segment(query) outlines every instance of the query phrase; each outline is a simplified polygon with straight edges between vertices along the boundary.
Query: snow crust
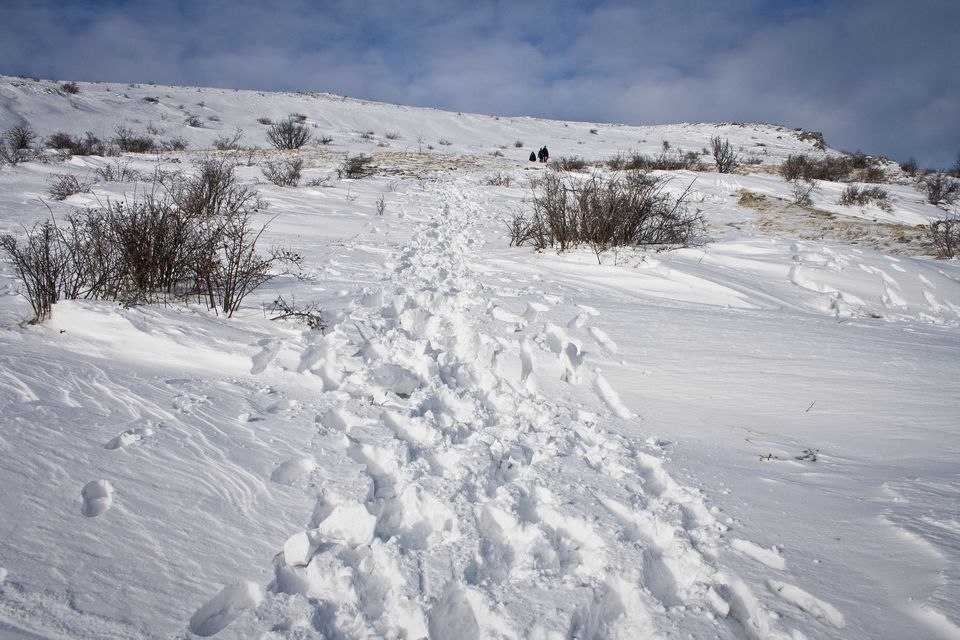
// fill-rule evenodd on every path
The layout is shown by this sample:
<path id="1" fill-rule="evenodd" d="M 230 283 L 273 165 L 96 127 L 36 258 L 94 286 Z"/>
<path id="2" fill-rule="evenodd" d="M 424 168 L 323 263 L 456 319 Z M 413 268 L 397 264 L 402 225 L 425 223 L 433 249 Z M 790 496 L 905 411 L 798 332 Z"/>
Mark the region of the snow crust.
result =
<path id="1" fill-rule="evenodd" d="M 42 326 L 24 325 L 29 310 L 8 263 L 0 270 L 0 637 L 51 638 L 751 638 L 960 638 L 960 433 L 956 371 L 960 356 L 960 269 L 955 262 L 762 226 L 759 213 L 738 203 L 743 190 L 786 199 L 790 187 L 762 167 L 813 148 L 784 126 L 695 124 L 631 127 L 449 113 L 316 95 L 80 83 L 79 95 L 57 94 L 57 83 L 0 78 L 0 130 L 24 118 L 42 133 L 92 131 L 109 138 L 115 122 L 185 136 L 195 149 L 240 126 L 248 144 L 265 144 L 257 118 L 302 113 L 334 142 L 302 151 L 308 177 L 331 177 L 343 153 L 378 153 L 382 171 L 372 178 L 293 188 L 256 185 L 268 203 L 266 241 L 290 244 L 307 259 L 304 280 L 280 276 L 228 320 L 192 306 L 124 308 L 91 301 L 60 302 Z M 531 147 L 598 160 L 627 149 L 656 152 L 664 141 L 696 151 L 718 134 L 765 163 L 743 175 L 675 172 L 677 190 L 692 182 L 710 226 L 710 243 L 668 252 L 639 251 L 551 253 L 510 247 L 505 223 L 529 193 L 526 180 L 544 169 L 525 160 Z M 0 168 L 0 233 L 17 233 L 50 215 L 43 203 L 49 174 L 68 171 L 84 177 L 113 159 L 77 158 L 64 165 L 29 163 Z M 894 209 L 881 213 L 831 204 L 836 185 L 825 185 L 816 205 L 846 218 L 914 225 L 941 214 L 905 185 L 894 186 Z M 327 332 L 269 321 L 262 307 L 279 293 L 322 305 Z M 134 191 L 134 183 L 103 183 L 50 207 L 55 216 Z M 200 152 L 122 158 L 147 174 L 158 165 L 188 169 Z M 486 184 L 493 171 L 513 176 L 511 188 Z M 184 113 L 204 115 L 200 129 L 181 124 Z M 261 180 L 257 167 L 240 167 L 244 182 Z"/>

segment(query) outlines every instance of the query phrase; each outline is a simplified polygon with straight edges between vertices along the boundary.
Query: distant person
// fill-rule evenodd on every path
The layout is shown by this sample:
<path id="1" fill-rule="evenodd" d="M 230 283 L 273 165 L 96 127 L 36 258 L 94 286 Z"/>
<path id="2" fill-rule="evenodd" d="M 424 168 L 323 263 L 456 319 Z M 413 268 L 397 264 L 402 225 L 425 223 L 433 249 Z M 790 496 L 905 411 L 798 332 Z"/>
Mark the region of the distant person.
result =
<path id="1" fill-rule="evenodd" d="M 537 156 L 535 152 L 531 150 L 529 158 L 530 163 L 531 162 L 536 162 L 537 160 Z"/>
<path id="2" fill-rule="evenodd" d="M 542 162 L 547 163 L 549 160 L 549 152 L 546 146 L 544 146 L 542 150 L 543 154 L 543 157 Z"/>
<path id="3" fill-rule="evenodd" d="M 544 161 L 545 163 L 546 146 L 542 147 L 541 147 L 537 154 L 539 162 L 543 163 Z"/>

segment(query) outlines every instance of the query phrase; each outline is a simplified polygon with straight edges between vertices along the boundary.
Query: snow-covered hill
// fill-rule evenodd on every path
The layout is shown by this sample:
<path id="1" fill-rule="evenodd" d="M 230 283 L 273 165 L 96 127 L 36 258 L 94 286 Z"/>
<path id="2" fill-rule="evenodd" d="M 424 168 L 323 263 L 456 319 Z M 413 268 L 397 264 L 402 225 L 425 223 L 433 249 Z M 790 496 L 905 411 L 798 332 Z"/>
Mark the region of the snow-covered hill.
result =
<path id="1" fill-rule="evenodd" d="M 266 241 L 287 244 L 306 258 L 303 278 L 279 277 L 251 296 L 232 320 L 193 306 L 122 308 L 105 302 L 61 301 L 42 325 L 24 325 L 30 311 L 9 263 L 0 270 L 0 638 L 362 638 L 960 638 L 960 433 L 956 371 L 960 356 L 960 266 L 928 257 L 910 234 L 942 213 L 906 182 L 890 184 L 891 210 L 838 205 L 841 184 L 822 184 L 810 209 L 790 205 L 790 186 L 770 169 L 792 153 L 822 153 L 791 129 L 777 126 L 693 124 L 635 127 L 446 113 L 324 95 L 78 83 L 79 93 L 65 93 L 56 82 L 0 77 L 0 131 L 26 121 L 43 137 L 59 131 L 110 138 L 118 124 L 161 140 L 184 138 L 186 152 L 20 163 L 0 168 L 0 232 L 21 235 L 37 221 L 144 191 L 143 181 L 100 182 L 60 203 L 49 201 L 47 180 L 57 172 L 92 181 L 97 169 L 119 162 L 142 175 L 191 167 L 219 137 L 243 130 L 237 174 L 268 202 Z M 761 162 L 731 174 L 671 171 L 668 189 L 687 189 L 709 222 L 707 243 L 673 251 L 610 251 L 543 252 L 510 247 L 506 223 L 529 196 L 528 181 L 545 169 L 526 160 L 531 148 L 596 161 L 627 151 L 700 150 L 718 135 Z M 307 186 L 281 188 L 265 182 L 258 164 L 286 153 L 268 150 L 262 118 L 281 120 L 294 112 L 330 143 L 301 149 Z M 270 320 L 263 308 L 279 294 L 323 307 L 327 332 Z M 373 153 L 378 172 L 362 180 L 337 180 L 335 170 L 345 153 Z M 492 175 L 510 178 L 510 186 L 491 186 Z"/>

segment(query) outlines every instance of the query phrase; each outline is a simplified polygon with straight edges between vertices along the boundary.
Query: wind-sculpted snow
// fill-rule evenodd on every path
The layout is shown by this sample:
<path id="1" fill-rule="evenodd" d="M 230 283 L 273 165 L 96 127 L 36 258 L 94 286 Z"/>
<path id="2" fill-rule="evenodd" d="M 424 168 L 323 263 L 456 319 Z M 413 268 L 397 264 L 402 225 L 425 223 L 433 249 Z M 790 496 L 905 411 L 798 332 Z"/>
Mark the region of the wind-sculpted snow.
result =
<path id="1" fill-rule="evenodd" d="M 1 78 L 6 118 L 30 117 L 43 135 L 71 124 L 103 133 L 119 122 L 187 135 L 195 147 L 241 125 L 252 145 L 256 117 L 303 112 L 312 130 L 334 133 L 332 145 L 301 149 L 307 187 L 256 185 L 269 208 L 256 214 L 267 244 L 288 245 L 305 257 L 300 277 L 285 273 L 251 295 L 231 320 L 192 303 L 127 308 L 92 300 L 59 301 L 47 323 L 26 326 L 28 307 L 10 263 L 0 265 L 0 638 L 655 638 L 960 638 L 960 548 L 956 363 L 960 361 L 960 267 L 923 255 L 913 226 L 941 214 L 907 183 L 892 185 L 890 211 L 835 205 L 841 184 L 823 184 L 812 210 L 789 206 L 789 185 L 763 165 L 732 174 L 669 172 L 674 193 L 690 186 L 710 225 L 706 244 L 671 251 L 645 248 L 537 252 L 510 246 L 506 224 L 515 210 L 529 207 L 529 185 L 545 168 L 525 160 L 531 146 L 549 143 L 552 153 L 601 161 L 622 150 L 658 151 L 664 139 L 694 150 L 716 133 L 769 164 L 811 148 L 785 128 L 766 125 L 606 126 L 455 114 L 307 95 L 82 84 L 73 98 L 51 92 L 56 83 Z M 55 164 L 27 162 L 0 168 L 0 232 L 21 236 L 36 222 L 142 192 L 143 182 L 102 182 L 47 209 L 41 200 L 51 173 L 68 171 L 82 179 L 116 161 L 141 172 L 194 170 L 188 153 L 75 158 Z M 316 308 L 326 330 L 269 318 L 276 296 Z M 344 153 L 377 153 L 378 174 L 361 180 L 333 179 Z M 179 110 L 195 107 L 219 118 L 199 129 L 179 125 Z M 241 153 L 236 175 L 249 186 L 263 176 Z M 764 208 L 743 206 L 744 193 L 766 197 Z M 491 171 L 502 171 L 514 186 L 491 186 Z M 252 164 L 281 154 L 261 149 L 248 155 Z M 453 140 L 431 151 L 431 137 Z M 884 239 L 862 236 L 883 226 Z"/>
<path id="2" fill-rule="evenodd" d="M 332 397 L 338 407 L 318 416 L 313 460 L 336 454 L 353 461 L 366 492 L 343 492 L 322 479 L 329 473 L 321 463 L 310 474 L 318 490 L 317 508 L 302 515 L 309 528 L 292 532 L 275 557 L 275 574 L 263 603 L 236 623 L 238 636 L 254 635 L 256 629 L 313 629 L 328 637 L 362 636 L 456 638 L 519 637 L 635 637 L 693 631 L 713 637 L 788 637 L 769 624 L 763 606 L 739 607 L 729 598 L 745 599 L 748 589 L 713 564 L 727 527 L 713 517 L 700 495 L 676 482 L 664 469 L 659 448 L 622 438 L 612 426 L 636 418 L 590 362 L 590 356 L 556 324 L 525 321 L 509 313 L 488 313 L 469 262 L 484 249 L 473 231 L 479 212 L 462 190 L 447 187 L 441 196 L 442 205 L 398 252 L 378 291 L 361 294 L 348 319 L 324 339 L 326 357 L 338 363 Z M 598 326 L 603 316 L 594 310 L 575 324 L 592 324 L 593 334 L 609 350 L 616 349 Z M 563 382 L 562 393 L 538 391 L 536 380 L 544 377 Z M 288 469 L 308 468 L 293 460 L 273 471 L 274 480 L 288 478 Z M 525 363 L 519 372 L 500 363 L 515 357 Z M 505 324 L 514 325 L 512 340 L 498 340 Z M 265 350 L 277 351 L 275 344 L 252 356 L 262 369 Z M 311 370 L 324 367 L 323 359 L 311 358 Z M 208 620 L 205 607 L 194 616 Z"/>

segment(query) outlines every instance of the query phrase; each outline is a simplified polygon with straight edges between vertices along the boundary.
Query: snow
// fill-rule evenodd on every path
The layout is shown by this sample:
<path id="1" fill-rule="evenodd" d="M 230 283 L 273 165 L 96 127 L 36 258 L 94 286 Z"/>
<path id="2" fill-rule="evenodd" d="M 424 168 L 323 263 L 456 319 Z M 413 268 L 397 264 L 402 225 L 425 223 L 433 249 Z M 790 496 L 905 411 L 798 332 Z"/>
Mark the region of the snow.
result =
<path id="1" fill-rule="evenodd" d="M 330 178 L 329 187 L 256 185 L 268 204 L 266 241 L 288 244 L 306 257 L 303 280 L 283 275 L 252 295 L 232 320 L 194 306 L 123 307 L 101 302 L 61 301 L 43 325 L 23 325 L 30 313 L 9 263 L 0 272 L 0 637 L 55 638 L 641 638 L 960 638 L 960 442 L 956 369 L 960 356 L 960 267 L 906 245 L 851 240 L 808 211 L 790 208 L 790 187 L 767 166 L 812 148 L 783 126 L 692 124 L 632 127 L 450 113 L 357 101 L 334 96 L 80 83 L 77 96 L 56 94 L 57 83 L 0 77 L 0 130 L 26 118 L 43 136 L 58 130 L 110 136 L 115 123 L 187 137 L 194 152 L 122 157 L 141 173 L 190 167 L 217 135 L 244 128 L 244 144 L 266 144 L 256 118 L 302 113 L 334 142 L 301 150 L 307 178 Z M 544 169 L 525 160 L 531 146 L 597 161 L 629 149 L 655 154 L 663 142 L 697 151 L 717 134 L 764 161 L 743 174 L 673 172 L 671 188 L 693 187 L 709 226 L 709 243 L 674 251 L 634 250 L 553 252 L 510 247 L 505 223 L 528 195 L 527 180 Z M 75 158 L 64 164 L 27 163 L 0 168 L 0 233 L 21 234 L 36 221 L 141 190 L 143 184 L 108 182 L 45 208 L 47 176 L 61 171 L 86 176 L 113 159 Z M 835 224 L 910 227 L 943 215 L 909 185 L 896 183 L 890 212 L 835 205 L 843 185 L 823 184 L 813 199 Z M 327 332 L 269 320 L 262 308 L 279 294 L 322 306 Z M 380 170 L 370 179 L 337 181 L 334 169 L 345 153 L 376 153 Z M 766 211 L 739 204 L 743 190 L 768 197 Z M 495 171 L 511 175 L 511 188 L 485 184 Z M 256 166 L 239 167 L 244 182 L 262 180 Z M 182 124 L 186 112 L 202 115 L 203 129 Z"/>

